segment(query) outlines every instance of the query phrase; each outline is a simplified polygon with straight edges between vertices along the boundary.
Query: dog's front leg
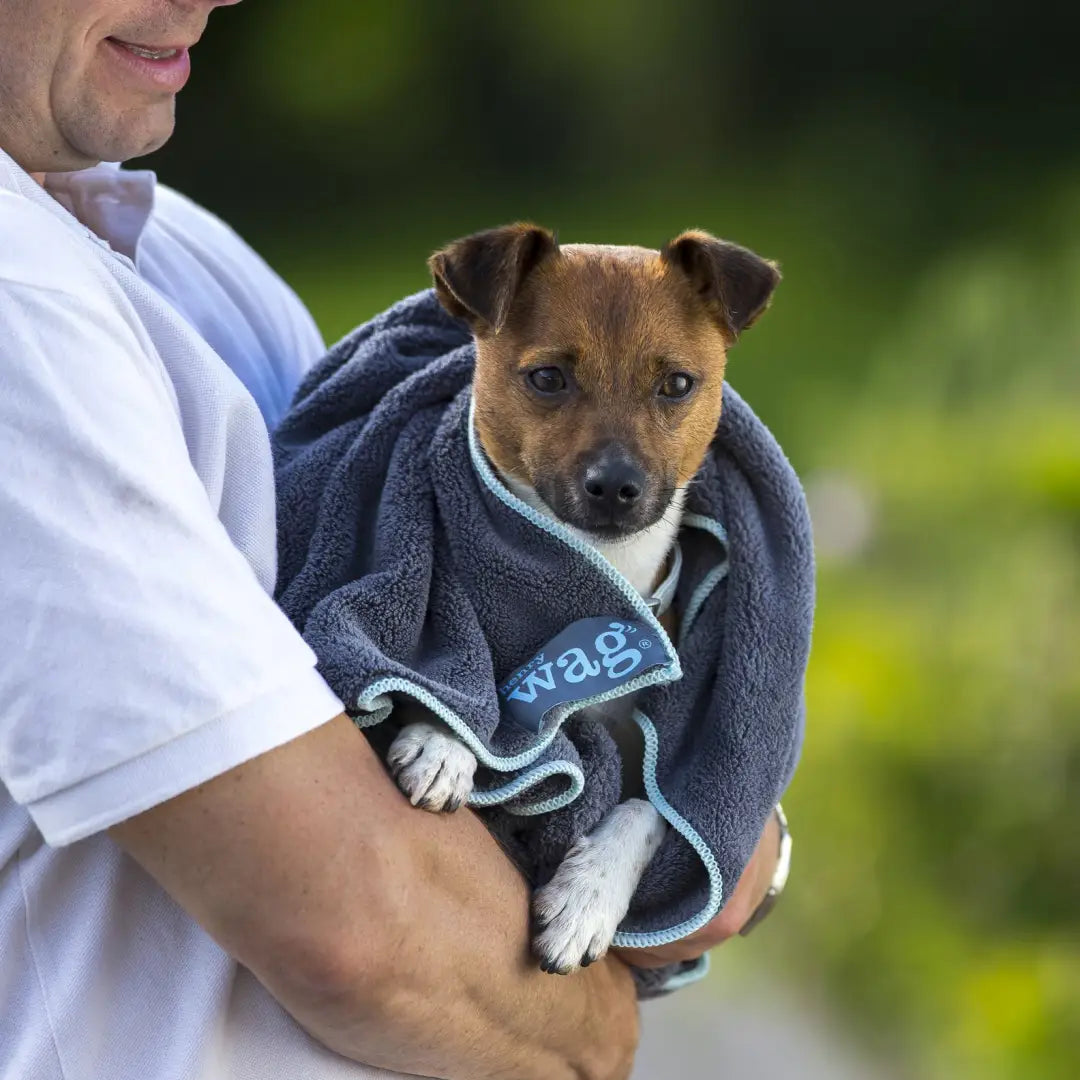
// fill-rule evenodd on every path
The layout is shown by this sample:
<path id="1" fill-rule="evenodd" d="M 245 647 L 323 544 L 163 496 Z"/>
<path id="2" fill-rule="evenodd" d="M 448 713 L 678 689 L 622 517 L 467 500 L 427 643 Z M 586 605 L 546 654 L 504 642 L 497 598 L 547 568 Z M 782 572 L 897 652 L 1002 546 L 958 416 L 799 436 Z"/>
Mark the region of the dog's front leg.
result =
<path id="1" fill-rule="evenodd" d="M 453 812 L 461 807 L 471 792 L 477 761 L 473 754 L 446 727 L 425 721 L 406 724 L 395 739 L 387 755 L 387 764 L 399 787 L 414 805 L 433 812 Z"/>
<path id="2" fill-rule="evenodd" d="M 662 842 L 667 823 L 647 800 L 633 798 L 615 807 L 593 831 L 573 846 L 549 883 L 537 892 L 532 906 L 538 932 L 533 947 L 545 972 L 564 974 L 593 962 L 606 952 L 627 910 L 644 870 Z"/>

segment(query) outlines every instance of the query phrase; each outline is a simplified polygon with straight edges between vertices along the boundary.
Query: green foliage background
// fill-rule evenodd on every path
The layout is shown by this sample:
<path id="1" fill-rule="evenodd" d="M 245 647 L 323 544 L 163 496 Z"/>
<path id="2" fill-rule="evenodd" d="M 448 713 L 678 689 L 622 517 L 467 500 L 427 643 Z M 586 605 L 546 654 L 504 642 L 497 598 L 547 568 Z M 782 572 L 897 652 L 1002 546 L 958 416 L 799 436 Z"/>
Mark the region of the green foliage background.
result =
<path id="1" fill-rule="evenodd" d="M 1080 831 L 1072 816 L 1080 775 L 1080 85 L 1073 53 L 1080 15 L 1069 5 L 796 3 L 753 6 L 715 0 L 548 0 L 544 3 L 261 0 L 215 15 L 181 104 L 177 138 L 151 162 L 162 176 L 234 222 L 302 293 L 330 340 L 425 281 L 424 256 L 449 238 L 508 219 L 531 218 L 558 228 L 562 239 L 657 244 L 689 225 L 705 227 L 781 260 L 786 275 L 772 310 L 733 355 L 729 376 L 772 427 L 812 489 L 827 481 L 857 495 L 872 524 L 867 542 L 843 555 L 822 550 L 806 753 L 786 803 L 798 841 L 790 895 L 766 930 L 719 953 L 712 978 L 734 980 L 760 968 L 839 1014 L 897 1075 L 946 1080 L 1071 1080 L 1080 1073 Z"/>

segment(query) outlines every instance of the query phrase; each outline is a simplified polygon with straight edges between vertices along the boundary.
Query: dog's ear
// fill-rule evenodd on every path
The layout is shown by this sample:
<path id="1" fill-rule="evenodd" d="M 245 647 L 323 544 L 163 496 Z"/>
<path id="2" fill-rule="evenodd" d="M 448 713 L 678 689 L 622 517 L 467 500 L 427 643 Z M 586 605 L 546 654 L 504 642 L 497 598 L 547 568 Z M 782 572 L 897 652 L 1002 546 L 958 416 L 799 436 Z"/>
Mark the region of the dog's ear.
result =
<path id="1" fill-rule="evenodd" d="M 498 332 L 505 323 L 514 299 L 527 276 L 541 261 L 559 250 L 555 236 L 543 228 L 527 223 L 519 223 L 478 233 L 458 240 L 432 255 L 428 261 L 438 298 L 448 312 L 469 322 L 476 333 Z"/>
<path id="2" fill-rule="evenodd" d="M 661 258 L 686 274 L 695 290 L 720 324 L 729 343 L 733 343 L 741 331 L 751 325 L 767 307 L 781 276 L 777 265 L 738 245 L 717 239 L 702 231 L 683 232 L 661 251 Z"/>

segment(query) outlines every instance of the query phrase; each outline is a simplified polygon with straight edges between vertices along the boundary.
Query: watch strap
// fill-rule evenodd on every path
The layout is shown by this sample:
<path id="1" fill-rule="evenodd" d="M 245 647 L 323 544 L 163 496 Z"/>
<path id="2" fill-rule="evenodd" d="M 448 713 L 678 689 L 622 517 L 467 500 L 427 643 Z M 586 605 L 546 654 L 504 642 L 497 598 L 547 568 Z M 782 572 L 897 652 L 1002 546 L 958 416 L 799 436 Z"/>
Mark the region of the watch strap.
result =
<path id="1" fill-rule="evenodd" d="M 779 802 L 774 810 L 779 830 L 779 848 L 777 864 L 768 890 L 750 917 L 739 931 L 740 936 L 747 936 L 771 912 L 784 889 L 790 871 L 792 840 L 786 817 Z"/>

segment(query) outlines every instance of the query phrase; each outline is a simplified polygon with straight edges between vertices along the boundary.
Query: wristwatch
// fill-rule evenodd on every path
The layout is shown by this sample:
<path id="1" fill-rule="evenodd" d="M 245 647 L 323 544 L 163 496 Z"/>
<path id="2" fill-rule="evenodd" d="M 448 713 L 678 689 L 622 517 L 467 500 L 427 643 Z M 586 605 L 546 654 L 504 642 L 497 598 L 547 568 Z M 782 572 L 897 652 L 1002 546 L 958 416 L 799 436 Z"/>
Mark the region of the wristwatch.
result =
<path id="1" fill-rule="evenodd" d="M 790 868 L 792 840 L 787 821 L 779 802 L 774 810 L 779 830 L 779 849 L 777 865 L 767 893 L 738 933 L 742 936 L 746 936 L 771 912 L 786 884 Z"/>

